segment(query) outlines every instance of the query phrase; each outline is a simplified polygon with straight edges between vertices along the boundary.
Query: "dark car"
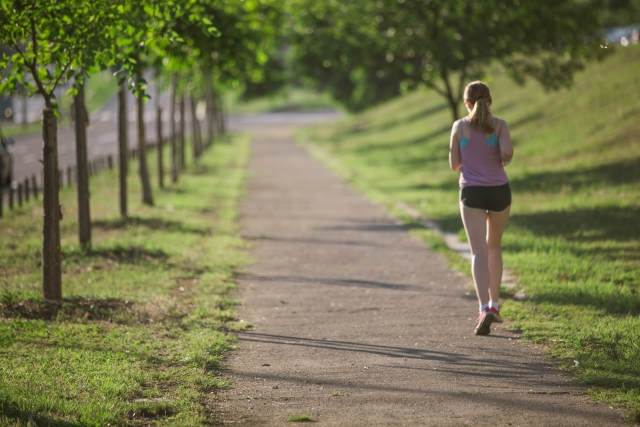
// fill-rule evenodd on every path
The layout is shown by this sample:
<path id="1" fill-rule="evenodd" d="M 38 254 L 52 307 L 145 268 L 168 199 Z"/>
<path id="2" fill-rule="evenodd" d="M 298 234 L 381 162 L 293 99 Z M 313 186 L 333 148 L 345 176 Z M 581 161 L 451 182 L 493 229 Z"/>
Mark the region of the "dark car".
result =
<path id="1" fill-rule="evenodd" d="M 0 188 L 7 187 L 11 185 L 13 173 L 13 161 L 11 153 L 9 152 L 9 148 L 13 142 L 11 139 L 5 138 L 3 134 L 0 131 Z"/>

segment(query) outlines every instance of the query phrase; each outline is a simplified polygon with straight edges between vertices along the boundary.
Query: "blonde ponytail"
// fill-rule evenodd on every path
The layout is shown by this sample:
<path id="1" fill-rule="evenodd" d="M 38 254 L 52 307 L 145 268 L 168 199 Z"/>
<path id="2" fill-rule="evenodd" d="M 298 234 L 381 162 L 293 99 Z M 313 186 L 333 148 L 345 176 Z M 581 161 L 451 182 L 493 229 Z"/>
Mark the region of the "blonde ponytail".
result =
<path id="1" fill-rule="evenodd" d="M 490 106 L 492 101 L 489 89 L 487 85 L 480 81 L 476 81 L 467 85 L 464 95 L 464 101 L 472 104 L 473 108 L 469 116 L 470 125 L 477 130 L 481 129 L 486 133 L 493 133 L 495 129 L 494 128 Z"/>

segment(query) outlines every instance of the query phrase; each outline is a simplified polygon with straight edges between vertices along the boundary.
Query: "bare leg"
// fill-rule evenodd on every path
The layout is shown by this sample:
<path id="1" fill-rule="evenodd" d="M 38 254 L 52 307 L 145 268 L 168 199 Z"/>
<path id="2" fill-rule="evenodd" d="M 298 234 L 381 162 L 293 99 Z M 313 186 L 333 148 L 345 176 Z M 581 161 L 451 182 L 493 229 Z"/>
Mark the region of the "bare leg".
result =
<path id="1" fill-rule="evenodd" d="M 488 264 L 490 280 L 489 281 L 489 293 L 491 302 L 499 302 L 499 293 L 503 270 L 501 243 L 504 230 L 506 226 L 510 211 L 510 208 L 507 209 L 501 212 L 488 212 L 488 219 L 487 235 L 486 235 L 488 250 Z"/>
<path id="2" fill-rule="evenodd" d="M 472 270 L 474 282 L 478 299 L 481 305 L 489 303 L 489 292 L 490 276 L 488 259 L 487 234 L 487 223 L 488 213 L 485 211 L 467 208 L 460 202 L 461 214 L 470 247 L 472 258 Z"/>

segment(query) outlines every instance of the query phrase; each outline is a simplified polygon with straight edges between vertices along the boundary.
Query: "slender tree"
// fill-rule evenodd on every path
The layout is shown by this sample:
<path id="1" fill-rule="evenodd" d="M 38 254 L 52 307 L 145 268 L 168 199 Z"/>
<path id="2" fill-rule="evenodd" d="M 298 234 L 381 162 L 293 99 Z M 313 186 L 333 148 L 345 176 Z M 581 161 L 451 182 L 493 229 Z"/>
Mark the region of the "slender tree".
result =
<path id="1" fill-rule="evenodd" d="M 76 79 L 75 83 L 74 108 L 76 143 L 76 174 L 77 188 L 78 210 L 78 221 L 79 241 L 81 246 L 86 249 L 91 248 L 91 230 L 89 189 L 87 139 L 86 130 L 89 119 L 85 105 L 84 81 Z"/>
<path id="2" fill-rule="evenodd" d="M 156 142 L 157 157 L 158 177 L 158 182 L 159 188 L 164 188 L 164 176 L 163 153 L 163 148 L 164 144 L 162 128 L 163 125 L 162 120 L 162 109 L 158 103 L 156 110 L 156 133 L 157 137 Z"/>
<path id="3" fill-rule="evenodd" d="M 179 98 L 179 151 L 180 167 L 183 171 L 186 166 L 186 160 L 185 156 L 186 152 L 185 147 L 185 131 L 186 133 L 185 124 L 185 96 L 183 91 Z"/>
<path id="4" fill-rule="evenodd" d="M 142 193 L 142 200 L 145 205 L 153 205 L 153 201 L 147 164 L 145 128 L 144 115 L 144 97 L 143 92 L 139 91 L 136 93 L 137 107 L 137 119 L 138 141 L 138 151 L 139 173 L 141 181 Z M 141 67 L 136 74 L 136 83 L 139 87 L 143 84 L 142 71 Z"/>
<path id="5" fill-rule="evenodd" d="M 112 16 L 110 5 L 105 4 L 93 5 L 89 1 L 75 0 L 60 2 L 53 0 L 24 1 L 14 0 L 0 1 L 0 42 L 9 44 L 16 52 L 10 55 L 3 54 L 0 63 L 0 69 L 12 70 L 0 84 L 0 92 L 14 93 L 21 84 L 29 97 L 37 93 L 43 97 L 45 105 L 42 115 L 44 181 L 43 186 L 43 218 L 42 277 L 44 299 L 58 301 L 62 298 L 61 279 L 60 229 L 61 209 L 58 195 L 60 178 L 58 174 L 57 117 L 56 90 L 60 83 L 68 81 L 81 72 L 84 64 L 83 53 L 92 49 L 88 35 L 98 33 L 97 27 L 105 25 L 101 18 Z"/>
<path id="6" fill-rule="evenodd" d="M 128 213 L 127 210 L 127 186 L 128 164 L 128 136 L 127 132 L 128 122 L 126 101 L 127 97 L 127 91 L 124 84 L 120 84 L 118 91 L 118 113 L 117 117 L 118 125 L 118 147 L 119 169 L 119 192 L 120 212 L 121 218 L 126 218 Z"/>
<path id="7" fill-rule="evenodd" d="M 176 129 L 176 101 L 177 79 L 177 73 L 173 72 L 171 75 L 170 104 L 170 129 L 171 151 L 171 170 L 172 182 L 175 183 L 178 181 L 178 153 Z"/>
<path id="8" fill-rule="evenodd" d="M 196 112 L 196 102 L 192 93 L 189 98 L 190 106 L 191 117 L 192 127 L 192 142 L 193 160 L 198 159 L 200 155 L 200 150 L 198 138 L 198 130 L 199 124 Z"/>

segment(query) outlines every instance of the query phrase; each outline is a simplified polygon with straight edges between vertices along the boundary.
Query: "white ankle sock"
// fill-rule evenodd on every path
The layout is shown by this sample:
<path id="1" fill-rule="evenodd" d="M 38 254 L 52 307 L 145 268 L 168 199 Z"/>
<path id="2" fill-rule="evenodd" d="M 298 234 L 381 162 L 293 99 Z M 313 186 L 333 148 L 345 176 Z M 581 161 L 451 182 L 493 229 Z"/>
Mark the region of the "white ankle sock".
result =
<path id="1" fill-rule="evenodd" d="M 490 305 L 490 307 L 495 309 L 495 310 L 499 311 L 499 303 L 497 302 L 491 302 Z"/>
<path id="2" fill-rule="evenodd" d="M 489 308 L 489 304 L 482 304 L 480 307 L 479 311 L 482 312 L 486 309 Z"/>

